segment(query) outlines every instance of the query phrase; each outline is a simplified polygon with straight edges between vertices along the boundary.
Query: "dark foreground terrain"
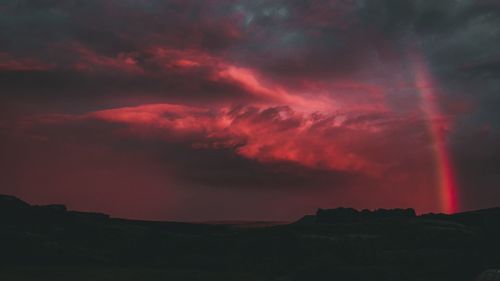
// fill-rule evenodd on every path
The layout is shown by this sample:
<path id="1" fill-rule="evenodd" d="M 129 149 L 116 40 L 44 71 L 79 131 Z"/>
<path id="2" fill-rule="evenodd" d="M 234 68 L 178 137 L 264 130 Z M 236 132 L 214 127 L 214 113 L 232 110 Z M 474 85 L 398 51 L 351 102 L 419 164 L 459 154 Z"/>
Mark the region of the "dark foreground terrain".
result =
<path id="1" fill-rule="evenodd" d="M 473 281 L 484 269 L 500 267 L 500 209 L 490 209 L 451 215 L 431 215 L 415 216 L 413 210 L 400 210 L 358 211 L 351 209 L 319 210 L 315 216 L 307 216 L 293 224 L 259 227 L 241 227 L 237 225 L 218 225 L 135 221 L 111 218 L 106 215 L 68 211 L 63 205 L 32 206 L 14 197 L 0 195 L 0 280 L 76 280 L 119 281 L 180 280 L 192 281 L 201 280 L 239 280 L 311 281 L 320 280 L 359 281 L 370 280 L 393 281 Z"/>

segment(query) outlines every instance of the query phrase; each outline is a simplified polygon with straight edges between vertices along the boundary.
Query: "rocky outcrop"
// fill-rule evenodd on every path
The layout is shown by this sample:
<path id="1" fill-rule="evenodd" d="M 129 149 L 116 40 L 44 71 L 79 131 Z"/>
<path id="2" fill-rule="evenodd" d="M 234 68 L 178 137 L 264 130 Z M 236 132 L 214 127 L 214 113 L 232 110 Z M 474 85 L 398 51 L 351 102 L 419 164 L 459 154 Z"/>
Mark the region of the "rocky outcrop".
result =
<path id="1" fill-rule="evenodd" d="M 74 219 L 104 220 L 109 219 L 109 215 L 105 214 L 86 212 L 68 211 L 65 205 L 58 204 L 44 205 L 39 206 L 35 205 L 31 205 L 13 196 L 5 195 L 0 195 L 0 221 L 4 223 L 27 224 L 38 223 L 51 223 L 65 221 L 70 221 Z"/>
<path id="2" fill-rule="evenodd" d="M 385 219 L 406 218 L 411 218 L 416 217 L 415 209 L 380 209 L 372 211 L 366 209 L 361 211 L 351 208 L 338 208 L 336 209 L 319 209 L 316 213 L 316 221 L 320 223 L 341 223 L 360 222 L 364 221 Z"/>
<path id="3" fill-rule="evenodd" d="M 488 270 L 484 272 L 475 280 L 478 281 L 500 281 L 500 270 Z"/>

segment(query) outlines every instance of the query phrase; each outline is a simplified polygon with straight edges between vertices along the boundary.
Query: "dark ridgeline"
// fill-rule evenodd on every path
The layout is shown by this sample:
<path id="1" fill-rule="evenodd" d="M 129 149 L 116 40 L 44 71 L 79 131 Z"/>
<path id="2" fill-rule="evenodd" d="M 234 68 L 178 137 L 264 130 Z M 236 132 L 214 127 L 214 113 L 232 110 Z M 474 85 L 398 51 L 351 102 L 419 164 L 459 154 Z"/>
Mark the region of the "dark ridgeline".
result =
<path id="1" fill-rule="evenodd" d="M 500 270 L 486 270 L 486 271 L 479 275 L 479 277 L 475 280 L 478 281 L 500 281 Z"/>
<path id="2" fill-rule="evenodd" d="M 62 205 L 32 206 L 12 196 L 0 196 L 0 280 L 95 280 L 98 275 L 107 280 L 233 280 L 320 281 L 324 280 L 363 281 L 373 280 L 388 281 L 473 281 L 483 270 L 500 267 L 500 209 L 489 209 L 450 215 L 436 214 L 416 215 L 413 209 L 367 210 L 358 211 L 351 208 L 319 209 L 316 215 L 307 216 L 295 223 L 270 227 L 250 228 L 221 225 L 139 221 L 112 218 L 104 214 L 69 211 Z M 477 281 L 496 280 L 496 271 L 487 271 Z"/>
<path id="3" fill-rule="evenodd" d="M 0 195 L 0 218 L 3 223 L 10 223 L 18 225 L 23 225 L 30 226 L 44 224 L 50 224 L 67 223 L 75 220 L 84 219 L 95 221 L 100 221 L 109 219 L 109 215 L 100 213 L 68 211 L 65 205 L 56 204 L 40 206 L 32 206 L 15 197 L 6 195 Z"/>
<path id="4" fill-rule="evenodd" d="M 317 222 L 324 223 L 333 223 L 342 222 L 347 223 L 360 222 L 372 220 L 385 219 L 410 218 L 416 217 L 416 213 L 414 209 L 380 209 L 373 211 L 365 209 L 361 211 L 351 208 L 339 208 L 335 209 L 318 209 L 316 214 Z"/>

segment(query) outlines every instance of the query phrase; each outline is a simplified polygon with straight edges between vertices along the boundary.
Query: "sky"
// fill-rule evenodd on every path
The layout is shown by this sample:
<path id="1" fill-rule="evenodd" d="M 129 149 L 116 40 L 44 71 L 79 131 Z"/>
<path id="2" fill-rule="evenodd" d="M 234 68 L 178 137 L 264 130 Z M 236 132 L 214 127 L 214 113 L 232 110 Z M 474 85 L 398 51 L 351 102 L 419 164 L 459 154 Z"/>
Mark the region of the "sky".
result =
<path id="1" fill-rule="evenodd" d="M 1 0 L 0 5 L 0 193 L 18 196 L 34 204 L 63 203 L 72 209 L 103 212 L 119 217 L 153 220 L 202 221 L 229 220 L 262 220 L 291 221 L 320 208 L 351 207 L 362 209 L 413 207 L 419 212 L 452 212 L 500 206 L 500 2 L 493 0 L 204 0 Z"/>

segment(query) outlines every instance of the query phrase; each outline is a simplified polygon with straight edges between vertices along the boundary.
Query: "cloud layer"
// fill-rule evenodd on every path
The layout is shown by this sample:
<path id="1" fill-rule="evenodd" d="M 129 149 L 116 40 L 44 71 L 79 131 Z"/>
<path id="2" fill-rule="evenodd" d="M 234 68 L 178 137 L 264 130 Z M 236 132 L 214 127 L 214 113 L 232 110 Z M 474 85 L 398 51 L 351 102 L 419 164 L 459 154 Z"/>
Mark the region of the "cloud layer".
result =
<path id="1" fill-rule="evenodd" d="M 432 130 L 442 132 L 456 171 L 463 209 L 498 205 L 491 195 L 498 184 L 499 113 L 495 106 L 499 103 L 500 7 L 494 0 L 446 0 L 433 3 L 424 0 L 212 1 L 93 1 L 20 1 L 0 3 L 0 141 L 1 161 L 0 192 L 13 193 L 37 202 L 67 201 L 71 207 L 107 211 L 115 215 L 144 218 L 197 220 L 212 219 L 291 219 L 320 207 L 351 206 L 363 208 L 414 206 L 421 211 L 440 211 L 440 205 Z M 414 57 L 419 56 L 434 84 L 432 102 L 436 108 L 430 115 L 425 109 L 420 83 Z"/>

